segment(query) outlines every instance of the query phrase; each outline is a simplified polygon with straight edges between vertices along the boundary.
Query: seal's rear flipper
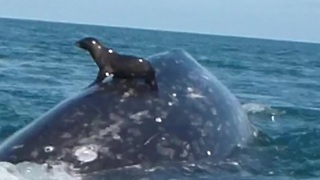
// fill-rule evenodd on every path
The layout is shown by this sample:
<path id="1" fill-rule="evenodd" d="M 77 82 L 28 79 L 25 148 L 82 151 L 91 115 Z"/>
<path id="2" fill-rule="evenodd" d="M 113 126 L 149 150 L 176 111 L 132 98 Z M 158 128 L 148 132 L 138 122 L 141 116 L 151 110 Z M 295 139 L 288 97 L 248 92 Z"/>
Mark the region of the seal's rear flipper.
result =
<path id="1" fill-rule="evenodd" d="M 151 88 L 153 90 L 158 91 L 158 87 L 157 83 L 155 79 L 151 79 L 147 78 L 145 80 L 146 84 L 148 84 Z"/>
<path id="2" fill-rule="evenodd" d="M 158 86 L 156 81 L 155 72 L 153 69 L 153 68 L 146 74 L 145 79 L 145 83 L 149 85 L 151 88 L 151 89 L 156 91 L 158 90 Z"/>

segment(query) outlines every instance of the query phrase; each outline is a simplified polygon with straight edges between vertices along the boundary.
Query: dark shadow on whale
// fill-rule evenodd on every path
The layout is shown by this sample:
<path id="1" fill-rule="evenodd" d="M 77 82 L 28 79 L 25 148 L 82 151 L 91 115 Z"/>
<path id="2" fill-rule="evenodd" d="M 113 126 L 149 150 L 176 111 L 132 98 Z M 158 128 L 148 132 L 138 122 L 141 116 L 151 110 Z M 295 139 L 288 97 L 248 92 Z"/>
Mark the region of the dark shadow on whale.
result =
<path id="1" fill-rule="evenodd" d="M 114 80 L 108 79 L 100 86 L 94 86 L 73 97 L 62 102 L 39 118 L 4 141 L 0 147 L 0 160 L 15 163 L 26 161 L 49 164 L 61 161 L 69 163 L 72 169 L 83 173 L 116 168 L 138 164 L 152 165 L 156 163 L 167 161 L 193 161 L 208 158 L 213 161 L 220 160 L 227 157 L 235 147 L 244 145 L 252 134 L 251 126 L 246 115 L 242 110 L 240 104 L 233 94 L 209 72 L 193 59 L 187 52 L 180 50 L 174 50 L 154 55 L 148 58 L 156 70 L 159 92 L 152 91 L 143 81 Z"/>

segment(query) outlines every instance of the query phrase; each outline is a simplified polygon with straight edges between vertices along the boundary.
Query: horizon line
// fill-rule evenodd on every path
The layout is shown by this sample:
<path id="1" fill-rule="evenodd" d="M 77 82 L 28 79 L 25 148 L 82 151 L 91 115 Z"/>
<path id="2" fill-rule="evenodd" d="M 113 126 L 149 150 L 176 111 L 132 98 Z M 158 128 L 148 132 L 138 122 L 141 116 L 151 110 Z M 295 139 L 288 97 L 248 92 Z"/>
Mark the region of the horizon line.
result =
<path id="1" fill-rule="evenodd" d="M 164 32 L 179 33 L 193 34 L 202 35 L 212 36 L 227 37 L 237 38 L 252 39 L 270 41 L 286 42 L 293 43 L 315 44 L 320 45 L 320 42 L 316 41 L 299 40 L 285 39 L 279 39 L 263 37 L 251 36 L 232 35 L 226 34 L 217 34 L 206 32 L 183 31 L 179 30 L 163 29 L 145 28 L 141 27 L 135 27 L 131 26 L 131 27 L 115 25 L 109 25 L 97 23 L 78 22 L 62 21 L 51 20 L 32 18 L 11 17 L 9 16 L 1 16 L 0 19 L 20 20 L 33 21 L 37 21 L 49 23 L 74 24 L 72 25 L 82 25 L 97 26 L 102 27 L 119 28 L 123 28 L 139 30 L 156 31 Z"/>

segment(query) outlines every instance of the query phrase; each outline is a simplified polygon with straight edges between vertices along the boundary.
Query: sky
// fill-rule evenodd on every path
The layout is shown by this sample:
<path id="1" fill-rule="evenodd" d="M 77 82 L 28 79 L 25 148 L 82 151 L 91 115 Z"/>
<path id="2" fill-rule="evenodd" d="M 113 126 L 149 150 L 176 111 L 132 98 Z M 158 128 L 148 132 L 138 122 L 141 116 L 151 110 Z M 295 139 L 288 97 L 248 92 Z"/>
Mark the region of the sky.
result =
<path id="1" fill-rule="evenodd" d="M 320 43 L 320 0 L 157 0 L 136 0 L 132 1 L 124 0 L 53 0 L 49 1 L 45 0 L 0 0 L 0 17 L 7 17 L 16 18 L 78 23 L 85 24 L 94 24 L 112 26 L 174 31 L 191 32 L 219 35 L 225 35 L 295 41 L 314 42 Z"/>

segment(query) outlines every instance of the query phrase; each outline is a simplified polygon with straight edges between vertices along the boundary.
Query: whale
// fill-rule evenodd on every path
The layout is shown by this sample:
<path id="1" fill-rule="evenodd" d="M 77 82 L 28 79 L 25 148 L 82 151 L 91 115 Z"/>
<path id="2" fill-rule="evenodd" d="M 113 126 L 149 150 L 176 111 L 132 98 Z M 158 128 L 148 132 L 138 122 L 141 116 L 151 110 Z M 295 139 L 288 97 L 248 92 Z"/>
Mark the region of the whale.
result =
<path id="1" fill-rule="evenodd" d="M 152 91 L 143 81 L 107 78 L 102 83 L 83 89 L 77 94 L 60 102 L 53 108 L 7 138 L 0 145 L 0 160 L 16 164 L 23 162 L 31 162 L 50 165 L 62 162 L 67 163 L 70 170 L 79 173 L 89 173 L 137 165 L 144 165 L 151 166 L 165 162 L 193 162 L 205 159 L 212 161 L 222 160 L 230 156 L 235 148 L 242 147 L 247 144 L 253 132 L 252 127 L 246 114 L 243 110 L 239 101 L 226 86 L 221 83 L 216 77 L 198 62 L 187 52 L 181 49 L 174 49 L 154 54 L 146 58 L 155 69 L 158 86 L 158 91 Z"/>

